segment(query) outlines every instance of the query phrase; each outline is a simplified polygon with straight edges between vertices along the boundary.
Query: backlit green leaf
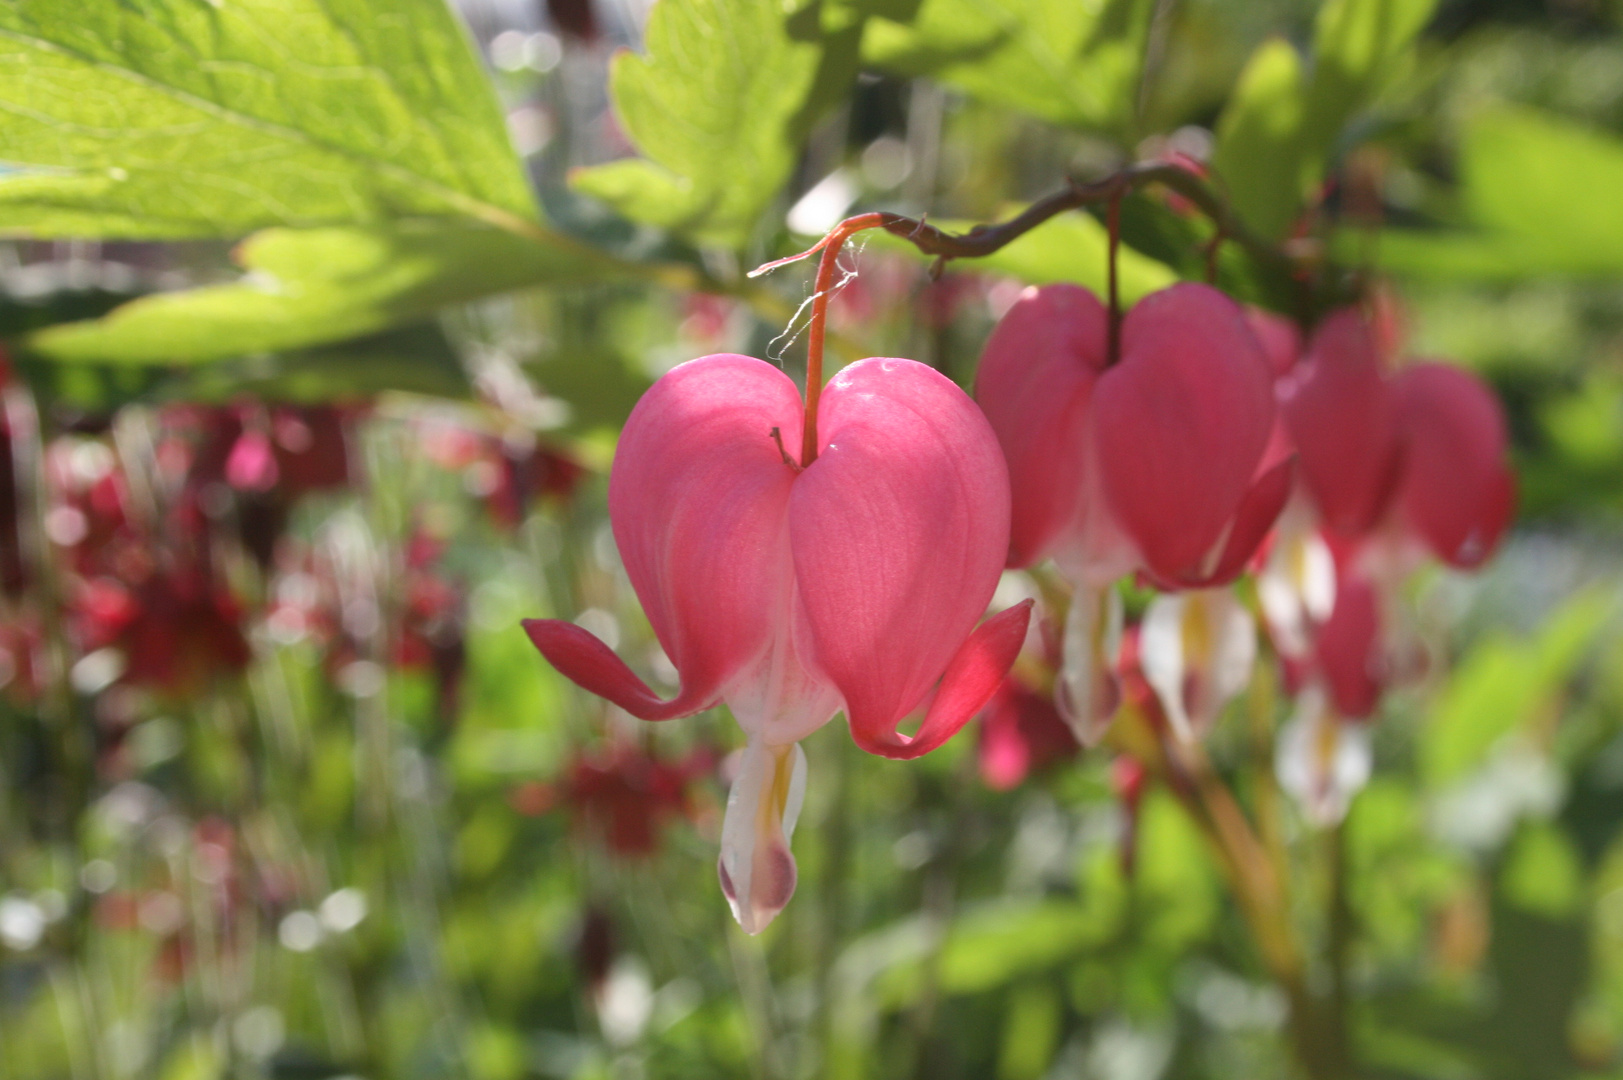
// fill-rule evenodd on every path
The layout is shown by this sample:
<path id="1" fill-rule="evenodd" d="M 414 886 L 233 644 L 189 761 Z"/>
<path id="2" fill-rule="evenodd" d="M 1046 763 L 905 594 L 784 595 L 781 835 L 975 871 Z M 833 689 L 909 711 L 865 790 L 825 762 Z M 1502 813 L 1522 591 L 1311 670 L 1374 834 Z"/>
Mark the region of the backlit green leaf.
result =
<path id="1" fill-rule="evenodd" d="M 1465 129 L 1459 161 L 1465 229 L 1384 230 L 1375 249 L 1381 265 L 1396 272 L 1439 279 L 1514 280 L 1553 274 L 1574 277 L 1615 277 L 1623 273 L 1623 206 L 1617 199 L 1595 198 L 1595 192 L 1623 190 L 1623 140 L 1535 110 L 1501 106 L 1476 115 Z M 1342 253 L 1351 254 L 1363 238 L 1349 235 Z"/>
<path id="2" fill-rule="evenodd" d="M 1304 130 L 1311 166 L 1320 167 L 1350 117 L 1372 99 L 1385 81 L 1389 81 L 1409 54 L 1409 47 L 1435 11 L 1436 0 L 1331 0 L 1320 9 L 1316 23 L 1313 78 L 1308 92 Z M 1306 179 L 1316 183 L 1316 174 Z"/>
<path id="3" fill-rule="evenodd" d="M 1303 73 L 1300 59 L 1291 43 L 1276 37 L 1260 45 L 1247 64 L 1235 90 L 1219 120 L 1213 165 L 1233 204 L 1245 223 L 1266 238 L 1282 237 L 1300 210 L 1303 143 Z"/>
<path id="4" fill-rule="evenodd" d="M 789 175 L 809 128 L 831 98 L 842 94 L 856 71 L 857 20 L 824 29 L 818 3 L 792 13 L 778 0 L 663 0 L 653 8 L 646 31 L 646 57 L 625 52 L 615 57 L 610 76 L 611 92 L 621 123 L 644 157 L 617 161 L 577 172 L 570 181 L 579 190 L 604 201 L 629 218 L 685 233 L 699 241 L 725 246 L 740 246 Z"/>
<path id="5" fill-rule="evenodd" d="M 1593 589 L 1575 595 L 1551 616 L 1536 638 L 1525 642 L 1502 636 L 1491 637 L 1478 644 L 1456 670 L 1430 724 L 1423 732 L 1420 752 L 1423 773 L 1432 784 L 1444 784 L 1460 778 L 1479 763 L 1500 738 L 1528 720 L 1538 705 L 1562 687 L 1588 652 L 1613 609 L 1611 598 Z"/>
<path id="6" fill-rule="evenodd" d="M 16 0 L 0 6 L 0 207 L 7 229 L 45 236 L 187 237 L 240 235 L 262 226 L 375 221 L 398 216 L 458 214 L 509 225 L 536 216 L 533 200 L 485 76 L 444 0 L 127 0 L 123 3 Z"/>
<path id="7" fill-rule="evenodd" d="M 1153 4 L 1144 0 L 923 0 L 909 18 L 893 4 L 874 9 L 887 17 L 870 20 L 863 42 L 864 62 L 904 75 L 935 77 L 986 101 L 1007 105 L 1058 124 L 1080 128 L 1121 130 L 1128 126 L 1134 108 Z"/>
<path id="8" fill-rule="evenodd" d="M 1623 141 L 1546 114 L 1520 108 L 1501 108 L 1482 113 L 1470 123 L 1463 146 L 1461 168 L 1465 176 L 1465 196 L 1471 220 L 1486 228 L 1511 234 L 1548 264 L 1623 270 L 1623 203 L 1614 198 L 1597 198 L 1596 193 L 1623 191 Z"/>
<path id="9" fill-rule="evenodd" d="M 391 226 L 263 231 L 246 240 L 237 253 L 247 273 L 236 282 L 134 300 L 100 319 L 47 328 L 22 340 L 25 354 L 52 361 L 152 364 L 192 364 L 256 353 L 295 349 L 371 333 L 425 318 L 442 306 L 524 286 L 598 279 L 624 272 L 609 259 L 560 236 L 547 243 L 520 239 L 504 232 L 454 221 L 422 221 Z"/>

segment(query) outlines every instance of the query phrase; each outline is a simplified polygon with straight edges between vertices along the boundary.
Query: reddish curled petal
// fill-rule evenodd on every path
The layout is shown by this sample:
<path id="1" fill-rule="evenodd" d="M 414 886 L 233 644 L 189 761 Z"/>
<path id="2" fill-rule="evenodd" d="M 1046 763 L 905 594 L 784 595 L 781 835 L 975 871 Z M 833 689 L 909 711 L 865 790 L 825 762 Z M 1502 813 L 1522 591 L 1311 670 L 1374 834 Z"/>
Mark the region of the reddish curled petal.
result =
<path id="1" fill-rule="evenodd" d="M 1409 524 L 1440 559 L 1462 569 L 1477 566 L 1491 554 L 1514 515 L 1516 482 L 1505 461 L 1507 438 L 1502 408 L 1488 387 L 1467 371 L 1439 363 L 1420 363 L 1405 370 L 1396 381 L 1407 442 L 1400 494 L 1402 511 Z"/>
<path id="2" fill-rule="evenodd" d="M 1058 284 L 1028 289 L 999 322 L 987 340 L 976 375 L 975 394 L 1002 447 L 1009 466 L 1012 515 L 1008 566 L 1027 566 L 1048 555 L 1062 529 L 1076 518 L 1082 491 L 1087 413 L 1095 380 L 1104 366 L 1108 319 L 1104 306 L 1091 292 L 1074 285 Z"/>
<path id="3" fill-rule="evenodd" d="M 796 473 L 779 448 L 799 446 L 801 398 L 793 383 L 776 367 L 748 357 L 720 353 L 682 364 L 658 380 L 635 407 L 619 440 L 607 498 L 615 538 L 627 574 L 660 642 L 683 679 L 679 700 L 694 709 L 715 700 L 721 691 L 787 631 L 794 582 L 788 543 L 788 504 Z M 582 670 L 609 671 L 600 658 Z M 583 658 L 591 651 L 582 645 L 572 655 Z M 628 685 L 616 674 L 611 685 Z"/>
<path id="4" fill-rule="evenodd" d="M 1375 332 L 1356 309 L 1347 308 L 1330 315 L 1315 332 L 1306 360 L 1296 374 L 1279 385 L 1282 413 L 1300 457 L 1304 482 L 1327 527 L 1344 535 L 1357 536 L 1373 527 L 1391 501 L 1400 465 L 1401 429 L 1397 396 L 1383 374 Z"/>
<path id="5" fill-rule="evenodd" d="M 1288 459 L 1267 470 L 1250 488 L 1235 513 L 1231 526 L 1209 566 L 1196 573 L 1170 582 L 1172 588 L 1208 588 L 1227 584 L 1238 578 L 1259 550 L 1288 501 L 1295 475 L 1295 459 Z"/>
<path id="6" fill-rule="evenodd" d="M 1270 370 L 1239 306 L 1212 287 L 1184 282 L 1145 298 L 1127 314 L 1122 331 L 1122 359 L 1098 378 L 1093 400 L 1094 447 L 1100 458 L 1102 483 L 1113 514 L 1134 540 L 1150 572 L 1167 580 L 1198 574 L 1250 488 L 1270 437 L 1275 411 Z"/>
<path id="7" fill-rule="evenodd" d="M 959 731 L 967 721 L 983 708 L 1011 669 L 1024 643 L 1033 601 L 1027 600 L 987 620 L 970 635 L 951 660 L 916 734 L 909 738 L 895 731 L 899 717 L 884 721 L 851 708 L 848 714 L 854 739 L 865 751 L 893 759 L 914 759 L 938 747 Z"/>
<path id="8" fill-rule="evenodd" d="M 961 390 L 934 370 L 907 359 L 866 359 L 843 370 L 830 383 L 822 398 L 819 457 L 795 481 L 789 508 L 790 536 L 800 605 L 818 669 L 838 688 L 853 726 L 870 725 L 872 733 L 890 729 L 916 707 L 940 677 L 990 602 L 1007 554 L 1009 499 L 1006 467 L 994 435 L 982 413 Z"/>
<path id="9" fill-rule="evenodd" d="M 660 720 L 687 715 L 715 705 L 718 687 L 687 680 L 677 697 L 669 701 L 662 700 L 605 644 L 583 628 L 564 620 L 523 620 L 524 629 L 543 656 L 560 672 L 586 690 L 606 699 L 640 719 Z"/>

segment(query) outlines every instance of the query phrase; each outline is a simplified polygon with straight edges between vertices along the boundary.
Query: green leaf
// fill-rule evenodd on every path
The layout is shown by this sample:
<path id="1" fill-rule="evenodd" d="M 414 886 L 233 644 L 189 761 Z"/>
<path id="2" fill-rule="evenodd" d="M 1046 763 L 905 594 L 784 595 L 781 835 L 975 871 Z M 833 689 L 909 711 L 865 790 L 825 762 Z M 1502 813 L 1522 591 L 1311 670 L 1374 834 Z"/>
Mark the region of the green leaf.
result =
<path id="1" fill-rule="evenodd" d="M 1075 213 L 1054 218 L 987 257 L 948 262 L 948 272 L 994 272 L 1007 274 L 1030 284 L 1040 285 L 1058 282 L 1073 282 L 1089 288 L 1103 296 L 1107 288 L 1108 233 L 1103 225 L 1089 214 Z M 1177 274 L 1165 265 L 1122 244 L 1118 255 L 1119 285 L 1123 301 L 1128 304 L 1178 281 Z M 890 250 L 909 251 L 925 259 L 911 243 L 887 233 L 875 232 L 873 243 Z M 966 233 L 975 225 L 965 221 L 931 222 L 948 233 Z"/>
<path id="2" fill-rule="evenodd" d="M 1458 780 L 1476 766 L 1500 738 L 1529 720 L 1537 708 L 1568 681 L 1586 655 L 1614 608 L 1611 598 L 1598 588 L 1575 594 L 1551 616 L 1536 638 L 1523 642 L 1499 635 L 1482 640 L 1456 669 L 1429 726 L 1422 733 L 1420 753 L 1423 774 L 1433 786 Z"/>
<path id="3" fill-rule="evenodd" d="M 1312 175 L 1304 178 L 1309 185 L 1317 182 L 1317 171 L 1334 145 L 1349 118 L 1368 103 L 1399 68 L 1413 42 L 1435 11 L 1437 0 L 1331 0 L 1319 10 L 1315 29 L 1313 78 L 1308 92 L 1304 130 Z"/>
<path id="4" fill-rule="evenodd" d="M 1079 952 L 1102 945 L 1115 931 L 1120 919 L 1120 896 L 1096 910 L 1074 902 L 1005 900 L 971 907 L 954 919 L 937 959 L 940 990 L 949 994 L 982 993 L 1021 977 L 1057 967 Z M 884 972 L 876 988 L 881 1001 L 895 1006 L 913 1000 L 924 973 L 918 957 L 907 954 L 905 961 Z"/>
<path id="5" fill-rule="evenodd" d="M 1465 198 L 1470 218 L 1485 228 L 1511 234 L 1551 265 L 1623 269 L 1623 203 L 1613 198 L 1597 197 L 1598 193 L 1623 191 L 1623 141 L 1533 110 L 1504 107 L 1477 114 L 1466 131 L 1460 166 L 1465 177 Z"/>
<path id="6" fill-rule="evenodd" d="M 997 1073 L 998 1080 L 1035 1080 L 1042 1075 L 1051 1063 L 1061 1032 L 1064 1010 L 1056 988 L 1045 983 L 1035 983 L 1017 989 L 1010 997 L 1002 1034 Z"/>
<path id="7" fill-rule="evenodd" d="M 824 28 L 818 2 L 790 14 L 782 0 L 660 0 L 650 15 L 646 35 L 647 57 L 624 52 L 615 57 L 610 74 L 611 92 L 621 124 L 645 158 L 617 161 L 575 172 L 570 181 L 576 189 L 604 201 L 629 218 L 687 234 L 702 243 L 740 247 L 789 176 L 806 135 L 824 107 L 843 93 L 856 72 L 858 20 Z"/>
<path id="8" fill-rule="evenodd" d="M 923 0 L 911 14 L 891 3 L 870 8 L 881 17 L 870 20 L 863 41 L 863 61 L 903 76 L 931 76 L 984 100 L 1012 107 L 1057 124 L 1088 129 L 1130 129 L 1153 5 L 1145 0 Z"/>
<path id="9" fill-rule="evenodd" d="M 383 392 L 396 391 L 448 398 L 470 398 L 471 385 L 452 345 L 438 325 L 429 323 L 395 329 L 376 335 L 315 348 L 188 369 L 159 385 L 154 396 L 160 399 L 227 403 L 246 394 L 263 401 L 291 404 L 317 404 L 365 401 Z"/>
<path id="10" fill-rule="evenodd" d="M 1524 825 L 1511 844 L 1500 873 L 1500 887 L 1507 901 L 1525 911 L 1552 919 L 1566 918 L 1575 914 L 1584 897 L 1584 873 L 1580 856 L 1573 842 L 1561 828 L 1551 823 L 1537 822 Z"/>
<path id="11" fill-rule="evenodd" d="M 271 224 L 299 226 L 454 213 L 507 224 L 536 217 L 534 202 L 490 88 L 461 28 L 443 0 L 80 0 L 15 0 L 0 7 L 0 203 L 7 227 L 37 235 L 163 238 L 240 235 Z"/>
<path id="12" fill-rule="evenodd" d="M 1218 122 L 1213 165 L 1241 219 L 1261 236 L 1276 239 L 1283 236 L 1298 214 L 1301 204 L 1304 151 L 1303 118 L 1304 82 L 1300 58 L 1291 43 L 1275 37 L 1259 46 L 1248 62 L 1231 97 Z"/>
<path id="13" fill-rule="evenodd" d="M 1416 276 L 1510 281 L 1549 273 L 1577 277 L 1614 277 L 1623 273 L 1623 202 L 1594 195 L 1623 189 L 1623 140 L 1529 108 L 1497 107 L 1479 112 L 1465 128 L 1459 162 L 1466 228 L 1450 230 L 1386 230 L 1380 235 L 1377 255 L 1383 267 Z M 1362 237 L 1347 236 L 1343 251 L 1352 254 Z"/>
<path id="14" fill-rule="evenodd" d="M 42 408 L 103 414 L 134 401 L 181 401 L 224 403 L 249 395 L 271 403 L 314 404 L 363 401 L 388 390 L 463 399 L 471 394 L 467 377 L 448 339 L 436 324 L 421 324 L 327 346 L 179 370 L 159 365 L 77 363 L 62 364 L 23 359 L 16 364 Z"/>
<path id="15" fill-rule="evenodd" d="M 49 361 L 139 364 L 193 364 L 257 353 L 297 349 L 374 332 L 423 319 L 442 306 L 524 286 L 599 279 L 629 272 L 606 257 L 558 235 L 543 243 L 458 221 L 403 222 L 393 226 L 263 231 L 246 240 L 237 253 L 247 273 L 237 282 L 136 299 L 99 319 L 47 328 L 22 339 L 24 354 Z"/>
<path id="16" fill-rule="evenodd" d="M 1321 183 L 1328 161 L 1350 119 L 1367 105 L 1408 55 L 1410 46 L 1433 12 L 1437 0 L 1331 0 L 1318 12 L 1311 78 L 1307 78 L 1296 50 L 1280 37 L 1265 42 L 1253 53 L 1218 123 L 1214 167 L 1225 182 L 1242 219 L 1265 238 L 1280 239 L 1300 213 L 1305 197 Z"/>

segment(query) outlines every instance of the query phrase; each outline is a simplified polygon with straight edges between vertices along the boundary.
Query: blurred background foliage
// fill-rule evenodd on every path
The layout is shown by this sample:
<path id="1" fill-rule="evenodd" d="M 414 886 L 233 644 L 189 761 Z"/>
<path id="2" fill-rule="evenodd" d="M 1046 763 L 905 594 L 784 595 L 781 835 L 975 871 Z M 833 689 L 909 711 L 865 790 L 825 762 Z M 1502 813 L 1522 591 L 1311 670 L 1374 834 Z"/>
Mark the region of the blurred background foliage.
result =
<path id="1" fill-rule="evenodd" d="M 1331 833 L 1283 817 L 1299 920 L 1313 941 L 1346 934 L 1339 975 L 1362 1077 L 1623 1077 L 1623 533 L 1623 4 L 1593 0 L 1002 0 L 460 0 L 266 0 L 218 5 L 34 0 L 1 10 L 0 329 L 10 344 L 0 550 L 0 1076 L 34 1078 L 1000 1077 L 1119 1080 L 1291 1076 L 1283 997 L 1265 978 L 1200 833 L 1165 792 L 1124 793 L 1107 757 L 1066 749 L 1018 785 L 983 775 L 974 729 L 912 766 L 867 757 L 832 729 L 806 743 L 817 776 L 796 840 L 801 892 L 759 942 L 739 935 L 716 891 L 714 856 L 735 729 L 725 716 L 640 726 L 557 677 L 516 629 L 522 616 L 574 616 L 658 677 L 662 658 L 617 565 L 603 497 L 617 427 L 653 377 L 694 355 L 734 350 L 801 364 L 795 319 L 808 274 L 742 277 L 858 208 L 884 208 L 968 225 L 1139 157 L 1205 161 L 1253 231 L 1323 251 L 1327 270 L 1395 282 L 1411 351 L 1464 363 L 1491 381 L 1509 409 L 1522 508 L 1513 538 L 1479 578 L 1432 573 L 1411 590 L 1433 666 L 1382 706 L 1374 779 Z M 834 305 L 839 354 L 915 356 L 968 384 L 984 334 L 1024 283 L 1104 280 L 1104 227 L 1077 213 L 933 282 L 906 246 L 873 240 Z M 1208 228 L 1159 195 L 1134 195 L 1124 209 L 1127 298 L 1202 272 Z M 1213 760 L 1246 799 L 1262 797 L 1284 699 L 1262 675 L 1212 737 Z M 1294 315 L 1292 288 L 1228 244 L 1217 268 L 1226 289 Z"/>

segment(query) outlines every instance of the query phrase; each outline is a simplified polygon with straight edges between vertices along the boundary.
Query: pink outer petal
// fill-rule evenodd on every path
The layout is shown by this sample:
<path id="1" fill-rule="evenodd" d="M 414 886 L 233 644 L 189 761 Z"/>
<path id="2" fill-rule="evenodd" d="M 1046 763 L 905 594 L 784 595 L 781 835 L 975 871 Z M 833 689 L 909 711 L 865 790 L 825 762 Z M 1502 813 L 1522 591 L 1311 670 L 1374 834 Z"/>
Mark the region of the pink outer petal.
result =
<path id="1" fill-rule="evenodd" d="M 562 620 L 532 620 L 523 620 L 523 626 L 531 641 L 554 667 L 584 689 L 606 699 L 640 719 L 661 720 L 687 715 L 713 705 L 716 697 L 715 687 L 686 679 L 677 697 L 669 701 L 662 700 L 603 642 L 581 627 Z"/>
<path id="2" fill-rule="evenodd" d="M 1347 308 L 1330 315 L 1315 332 L 1306 361 L 1293 377 L 1279 384 L 1282 413 L 1300 457 L 1304 482 L 1328 528 L 1347 536 L 1362 535 L 1375 525 L 1390 502 L 1395 489 L 1401 455 L 1401 425 L 1396 394 L 1382 373 L 1375 333 L 1357 309 Z"/>
<path id="3" fill-rule="evenodd" d="M 1012 668 L 1024 642 L 1034 601 L 1027 600 L 986 620 L 970 635 L 950 661 L 917 732 L 911 738 L 895 731 L 899 718 L 880 726 L 853 711 L 849 712 L 854 740 L 867 752 L 893 759 L 912 759 L 923 755 L 945 743 L 982 709 Z"/>
<path id="4" fill-rule="evenodd" d="M 1478 378 L 1463 370 L 1441 363 L 1421 363 L 1404 370 L 1395 382 L 1407 437 L 1406 460 L 1401 481 L 1401 508 L 1410 525 L 1440 559 L 1460 568 L 1476 567 L 1491 554 L 1515 514 L 1515 480 L 1505 461 L 1507 440 L 1504 417 L 1498 400 Z"/>
<path id="5" fill-rule="evenodd" d="M 957 386 L 926 366 L 902 359 L 866 359 L 839 372 L 822 396 L 819 458 L 796 479 L 789 507 L 790 534 L 801 605 L 819 669 L 841 691 L 854 735 L 862 746 L 900 745 L 893 728 L 920 702 L 956 654 L 990 601 L 1007 553 L 1009 509 L 1007 471 L 994 434 L 980 411 Z"/>
<path id="6" fill-rule="evenodd" d="M 1076 518 L 1082 493 L 1087 413 L 1094 382 L 1104 365 L 1109 316 L 1093 293 L 1074 285 L 1058 284 L 1027 290 L 990 333 L 974 381 L 976 397 L 999 440 L 1009 467 L 1012 502 L 1009 566 L 1021 567 L 1037 562 L 1050 553 L 1061 530 Z"/>
<path id="7" fill-rule="evenodd" d="M 1167 580 L 1196 575 L 1250 488 L 1269 439 L 1275 411 L 1270 370 L 1239 306 L 1209 285 L 1183 283 L 1146 297 L 1128 313 L 1122 329 L 1123 359 L 1099 377 L 1093 396 L 1094 445 L 1102 463 L 1102 483 L 1115 517 L 1135 541 L 1150 572 Z"/>
<path id="8" fill-rule="evenodd" d="M 659 641 L 682 677 L 682 690 L 674 701 L 662 703 L 603 645 L 570 625 L 544 622 L 527 625 L 533 641 L 563 674 L 646 719 L 682 715 L 713 705 L 733 678 L 752 664 L 788 628 L 794 582 L 788 542 L 788 503 L 796 471 L 784 461 L 770 432 L 778 427 L 784 447 L 799 446 L 801 397 L 790 379 L 771 365 L 749 357 L 719 353 L 682 364 L 658 380 L 632 411 L 618 445 L 609 488 L 609 512 L 622 562 Z"/>

